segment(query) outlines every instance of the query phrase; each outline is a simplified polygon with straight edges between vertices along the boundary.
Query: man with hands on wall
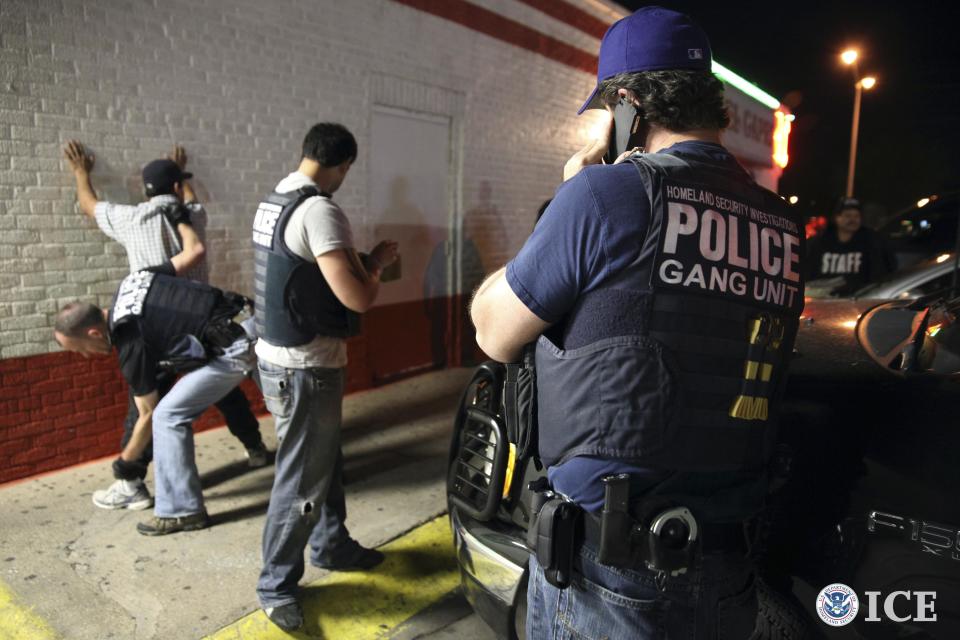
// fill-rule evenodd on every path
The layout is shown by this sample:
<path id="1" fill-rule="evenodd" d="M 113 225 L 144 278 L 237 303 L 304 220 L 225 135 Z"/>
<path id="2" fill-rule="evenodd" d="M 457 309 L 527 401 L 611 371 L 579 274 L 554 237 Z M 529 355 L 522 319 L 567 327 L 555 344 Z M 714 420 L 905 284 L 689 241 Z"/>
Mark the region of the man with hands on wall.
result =
<path id="1" fill-rule="evenodd" d="M 71 140 L 64 146 L 64 154 L 76 178 L 78 205 L 82 213 L 95 221 L 101 231 L 125 247 L 131 273 L 146 269 L 208 283 L 203 236 L 207 213 L 198 201 L 189 181 L 193 174 L 185 171 L 188 156 L 182 145 L 176 145 L 169 157 L 149 162 L 142 170 L 144 193 L 148 200 L 137 205 L 123 205 L 100 200 L 93 187 L 90 174 L 95 164 L 95 156 L 78 140 Z M 153 454 L 147 430 L 147 441 L 136 459 L 117 458 L 113 467 L 115 482 L 107 489 L 95 491 L 92 498 L 95 506 L 106 509 L 145 509 L 152 505 L 152 499 L 143 481 Z M 268 464 L 268 456 L 259 431 L 259 424 L 242 389 L 235 387 L 215 404 L 223 414 L 230 432 L 244 444 L 249 466 L 260 467 Z M 134 399 L 134 390 L 130 388 L 121 449 L 126 449 L 141 414 Z M 159 369 L 155 383 L 158 397 L 162 398 L 175 382 L 174 374 Z"/>

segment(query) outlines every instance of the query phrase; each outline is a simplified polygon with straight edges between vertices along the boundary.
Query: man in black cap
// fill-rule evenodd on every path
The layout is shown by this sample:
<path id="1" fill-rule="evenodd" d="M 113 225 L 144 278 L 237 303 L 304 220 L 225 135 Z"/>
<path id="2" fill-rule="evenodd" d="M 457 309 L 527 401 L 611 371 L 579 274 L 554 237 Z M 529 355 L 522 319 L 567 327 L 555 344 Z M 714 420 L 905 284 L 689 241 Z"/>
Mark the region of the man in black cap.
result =
<path id="1" fill-rule="evenodd" d="M 146 269 L 182 276 L 205 283 L 208 279 L 202 238 L 207 214 L 198 202 L 188 180 L 193 174 L 184 171 L 188 158 L 183 147 L 176 144 L 171 157 L 152 161 L 143 168 L 142 174 L 145 194 L 149 200 L 134 206 L 99 201 L 89 178 L 96 158 L 79 141 L 71 140 L 63 150 L 76 179 L 79 207 L 84 214 L 93 219 L 104 233 L 126 248 L 131 273 Z M 93 492 L 93 503 L 103 509 L 145 509 L 152 505 L 152 498 L 143 482 L 152 454 L 152 447 L 146 446 L 137 461 L 126 462 L 120 457 L 114 467 L 115 482 L 107 489 Z M 230 431 L 244 445 L 251 468 L 268 464 L 268 456 L 259 431 L 259 425 L 242 390 L 237 386 L 215 404 L 223 414 Z M 121 445 L 122 450 L 127 446 L 140 415 L 131 389 Z M 175 378 L 161 371 L 156 386 L 161 398 L 173 384 Z"/>
<path id="2" fill-rule="evenodd" d="M 188 180 L 193 174 L 183 171 L 180 164 L 173 159 L 158 159 L 147 164 L 142 171 L 145 194 L 149 200 L 134 206 L 118 204 L 99 200 L 91 182 L 90 174 L 96 159 L 79 141 L 71 140 L 63 149 L 76 181 L 79 208 L 83 214 L 94 220 L 104 233 L 125 247 L 131 272 L 169 263 L 176 275 L 183 275 L 200 263 L 204 254 L 204 245 L 192 226 L 193 218 L 205 218 L 202 207 L 197 201 Z M 186 153 L 178 144 L 174 150 L 173 157 L 186 165 Z"/>
<path id="3" fill-rule="evenodd" d="M 838 203 L 836 211 L 826 229 L 810 240 L 808 247 L 808 280 L 843 277 L 843 284 L 831 292 L 835 295 L 851 295 L 866 284 L 875 281 L 897 269 L 896 258 L 881 235 L 862 224 L 862 207 L 858 198 L 844 197 Z"/>
<path id="4" fill-rule="evenodd" d="M 803 301 L 803 224 L 781 198 L 757 185 L 720 142 L 720 132 L 729 122 L 720 81 L 712 73 L 708 37 L 687 16 L 659 7 L 646 7 L 610 26 L 600 47 L 597 87 L 582 109 L 606 107 L 626 116 L 645 153 L 613 152 L 622 161 L 599 166 L 609 138 L 576 154 L 565 166 L 565 180 L 518 255 L 478 289 L 471 310 L 481 348 L 500 362 L 516 361 L 526 344 L 536 340 L 538 455 L 546 466 L 550 487 L 536 521 L 537 553 L 532 557 L 528 594 L 527 638 L 603 637 L 615 640 L 670 637 L 748 638 L 754 627 L 757 605 L 744 525 L 761 507 L 782 388 Z"/>

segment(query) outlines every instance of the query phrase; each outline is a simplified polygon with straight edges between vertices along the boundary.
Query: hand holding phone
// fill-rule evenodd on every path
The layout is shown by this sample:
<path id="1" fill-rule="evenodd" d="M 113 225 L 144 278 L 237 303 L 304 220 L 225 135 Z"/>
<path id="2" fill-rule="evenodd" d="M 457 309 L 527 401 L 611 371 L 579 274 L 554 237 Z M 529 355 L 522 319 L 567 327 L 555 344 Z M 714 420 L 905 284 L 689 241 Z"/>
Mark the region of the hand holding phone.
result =
<path id="1" fill-rule="evenodd" d="M 648 131 L 648 127 L 642 116 L 634 105 L 622 96 L 613 111 L 613 124 L 607 153 L 604 157 L 605 164 L 613 164 L 621 154 L 636 147 L 642 148 L 645 144 Z"/>
<path id="2" fill-rule="evenodd" d="M 563 180 L 567 181 L 576 175 L 585 167 L 602 163 L 609 146 L 609 140 L 613 126 L 612 111 L 606 110 L 604 114 L 605 120 L 602 124 L 603 130 L 597 132 L 597 136 L 574 154 L 566 162 L 563 169 Z"/>

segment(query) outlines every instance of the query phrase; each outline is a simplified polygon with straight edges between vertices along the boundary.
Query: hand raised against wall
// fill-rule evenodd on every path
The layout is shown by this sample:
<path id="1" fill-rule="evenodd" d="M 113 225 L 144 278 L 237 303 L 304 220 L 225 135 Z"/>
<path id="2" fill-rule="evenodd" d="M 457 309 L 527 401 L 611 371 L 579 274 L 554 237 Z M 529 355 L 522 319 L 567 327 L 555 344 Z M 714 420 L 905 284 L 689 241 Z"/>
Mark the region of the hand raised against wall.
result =
<path id="1" fill-rule="evenodd" d="M 182 145 L 176 144 L 173 149 L 172 153 L 167 155 L 168 159 L 173 161 L 180 167 L 181 171 L 185 169 L 188 159 L 185 149 Z"/>
<path id="2" fill-rule="evenodd" d="M 64 147 L 64 155 L 70 165 L 73 172 L 88 173 L 91 171 L 95 163 L 95 154 L 88 152 L 80 141 L 76 140 L 69 140 Z"/>

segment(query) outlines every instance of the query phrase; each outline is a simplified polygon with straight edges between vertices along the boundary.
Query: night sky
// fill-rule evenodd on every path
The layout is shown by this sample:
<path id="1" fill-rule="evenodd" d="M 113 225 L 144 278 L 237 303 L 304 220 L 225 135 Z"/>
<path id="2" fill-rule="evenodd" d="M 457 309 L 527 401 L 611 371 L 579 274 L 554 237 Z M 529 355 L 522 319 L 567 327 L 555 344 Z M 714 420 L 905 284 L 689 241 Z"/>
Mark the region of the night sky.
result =
<path id="1" fill-rule="evenodd" d="M 669 2 L 619 2 L 631 10 L 653 3 L 687 13 L 705 29 L 712 43 L 714 58 L 788 105 L 796 116 L 790 140 L 790 162 L 780 182 L 780 194 L 798 195 L 805 214 L 827 213 L 845 189 L 855 82 L 851 70 L 839 61 L 839 52 L 855 44 L 861 53 L 859 61 L 860 74 L 878 77 L 876 88 L 863 94 L 854 192 L 878 213 L 892 214 L 924 196 L 960 188 L 960 20 L 949 2 L 734 2 L 701 0 Z"/>

